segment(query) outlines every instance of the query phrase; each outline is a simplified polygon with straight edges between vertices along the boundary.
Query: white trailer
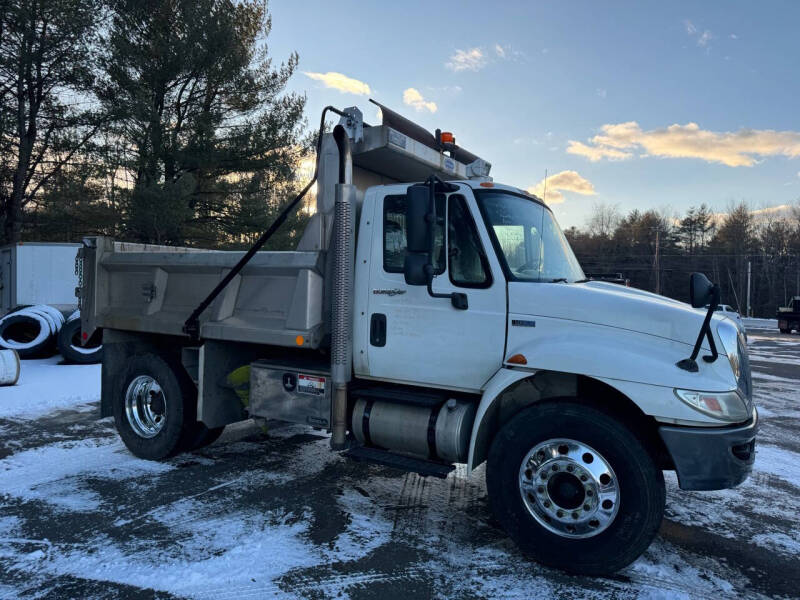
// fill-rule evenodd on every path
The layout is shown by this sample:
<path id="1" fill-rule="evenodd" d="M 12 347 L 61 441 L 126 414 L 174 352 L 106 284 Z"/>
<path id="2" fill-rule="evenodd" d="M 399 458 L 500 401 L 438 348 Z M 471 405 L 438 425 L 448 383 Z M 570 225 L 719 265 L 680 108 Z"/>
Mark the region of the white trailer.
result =
<path id="1" fill-rule="evenodd" d="M 258 252 L 302 195 L 295 199 L 248 253 L 189 251 L 121 244 L 106 238 L 88 238 L 79 255 L 83 263 L 80 296 L 83 337 L 104 329 L 101 415 L 112 416 L 125 445 L 138 457 L 160 459 L 212 442 L 226 424 L 250 417 L 278 419 L 331 430 L 331 448 L 354 458 L 441 477 L 463 462 L 468 474 L 484 462 L 490 507 L 524 553 L 546 564 L 581 573 L 608 574 L 630 563 L 645 550 L 659 529 L 666 499 L 662 470 L 676 470 L 681 489 L 706 490 L 734 487 L 748 476 L 753 462 L 757 419 L 745 341 L 732 322 L 714 315 L 720 290 L 699 273 L 691 276 L 692 306 L 638 290 L 586 279 L 550 209 L 533 194 L 491 181 L 489 163 L 455 145 L 452 134 L 427 131 L 382 106 L 383 124 L 369 127 L 357 109 L 328 109 L 342 117 L 332 134 L 320 135 L 317 168 L 317 210 L 294 252 Z M 249 401 L 243 404 L 230 374 L 245 372 Z M 692 309 L 711 304 L 705 316 Z"/>
<path id="2" fill-rule="evenodd" d="M 74 305 L 76 301 L 75 292 L 78 280 L 75 270 L 75 260 L 77 251 L 82 245 L 75 243 L 51 243 L 22 242 L 0 247 L 0 317 L 16 306 L 38 304 L 61 305 Z"/>

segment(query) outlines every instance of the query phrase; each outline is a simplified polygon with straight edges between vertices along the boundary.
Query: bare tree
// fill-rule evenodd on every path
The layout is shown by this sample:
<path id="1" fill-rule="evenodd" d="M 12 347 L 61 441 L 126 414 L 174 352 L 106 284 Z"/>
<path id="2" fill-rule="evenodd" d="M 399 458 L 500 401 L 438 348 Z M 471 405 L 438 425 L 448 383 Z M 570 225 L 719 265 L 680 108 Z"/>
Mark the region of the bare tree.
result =
<path id="1" fill-rule="evenodd" d="M 0 215 L 4 217 L 4 238 L 11 243 L 20 239 L 24 209 L 49 181 L 71 163 L 89 142 L 99 126 L 99 116 L 92 108 L 93 60 L 98 20 L 102 12 L 99 0 L 5 0 L 2 6 L 0 46 L 0 142 L 3 158 L 0 168 Z"/>

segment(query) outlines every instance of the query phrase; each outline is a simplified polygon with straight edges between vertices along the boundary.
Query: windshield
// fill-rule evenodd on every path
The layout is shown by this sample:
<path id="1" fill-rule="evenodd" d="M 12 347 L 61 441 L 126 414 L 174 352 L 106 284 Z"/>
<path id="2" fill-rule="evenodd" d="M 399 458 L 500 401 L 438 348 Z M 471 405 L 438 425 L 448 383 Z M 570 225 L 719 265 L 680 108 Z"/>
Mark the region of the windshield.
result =
<path id="1" fill-rule="evenodd" d="M 553 282 L 559 281 L 574 282 L 584 280 L 585 276 L 566 239 L 551 212 L 545 207 L 534 200 L 500 190 L 476 190 L 476 195 L 487 229 L 492 232 L 494 242 L 509 277 L 514 280 L 524 281 Z"/>

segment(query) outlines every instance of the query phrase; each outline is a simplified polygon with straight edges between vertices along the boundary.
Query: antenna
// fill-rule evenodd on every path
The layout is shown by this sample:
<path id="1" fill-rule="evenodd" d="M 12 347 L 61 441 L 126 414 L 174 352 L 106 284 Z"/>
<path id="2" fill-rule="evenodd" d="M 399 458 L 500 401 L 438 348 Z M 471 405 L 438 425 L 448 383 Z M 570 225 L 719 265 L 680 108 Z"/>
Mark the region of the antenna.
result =
<path id="1" fill-rule="evenodd" d="M 546 197 L 547 179 L 547 174 L 548 172 L 546 168 L 545 170 L 544 184 L 543 195 L 543 201 L 546 205 Z"/>

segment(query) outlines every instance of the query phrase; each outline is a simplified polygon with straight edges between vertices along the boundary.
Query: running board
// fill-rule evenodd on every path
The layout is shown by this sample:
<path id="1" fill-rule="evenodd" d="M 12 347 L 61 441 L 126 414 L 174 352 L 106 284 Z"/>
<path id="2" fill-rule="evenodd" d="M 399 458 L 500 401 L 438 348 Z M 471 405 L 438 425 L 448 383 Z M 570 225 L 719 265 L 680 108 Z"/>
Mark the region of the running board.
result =
<path id="1" fill-rule="evenodd" d="M 413 472 L 423 476 L 431 476 L 444 479 L 456 467 L 447 464 L 400 455 L 380 449 L 362 446 L 357 446 L 344 453 L 347 457 L 360 462 L 369 462 L 386 466 L 409 472 Z"/>

